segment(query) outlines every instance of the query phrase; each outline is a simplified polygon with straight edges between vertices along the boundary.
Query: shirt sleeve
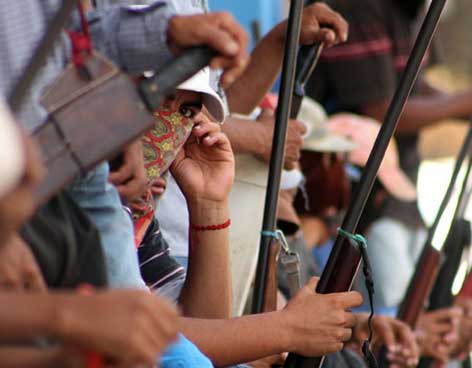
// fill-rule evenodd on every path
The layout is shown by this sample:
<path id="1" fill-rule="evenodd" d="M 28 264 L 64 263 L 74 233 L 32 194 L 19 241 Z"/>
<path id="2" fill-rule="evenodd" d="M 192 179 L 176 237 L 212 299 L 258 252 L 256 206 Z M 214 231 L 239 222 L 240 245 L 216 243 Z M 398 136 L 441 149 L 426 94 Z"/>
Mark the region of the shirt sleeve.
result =
<path id="1" fill-rule="evenodd" d="M 147 5 L 109 6 L 92 11 L 88 16 L 92 36 L 95 47 L 106 55 L 125 70 L 131 73 L 137 73 L 149 70 L 155 70 L 174 57 L 167 46 L 167 31 L 169 19 L 174 15 L 171 9 L 163 1 L 157 1 Z"/>
<path id="2" fill-rule="evenodd" d="M 367 5 L 373 1 L 346 2 L 338 1 L 345 6 L 333 7 L 347 19 L 350 25 L 349 40 L 345 43 L 325 51 L 322 57 L 320 70 L 324 72 L 324 78 L 335 96 L 338 103 L 342 106 L 354 106 L 359 107 L 371 103 L 379 102 L 389 98 L 393 95 L 397 81 L 397 73 L 395 68 L 393 42 L 387 28 L 387 20 L 378 7 Z"/>

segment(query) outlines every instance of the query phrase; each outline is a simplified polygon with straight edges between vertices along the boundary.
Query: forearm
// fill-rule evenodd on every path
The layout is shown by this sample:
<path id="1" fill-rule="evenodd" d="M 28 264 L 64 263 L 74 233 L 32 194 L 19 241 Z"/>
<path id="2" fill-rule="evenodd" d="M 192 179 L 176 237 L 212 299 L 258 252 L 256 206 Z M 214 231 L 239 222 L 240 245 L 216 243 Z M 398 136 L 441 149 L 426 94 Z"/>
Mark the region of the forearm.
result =
<path id="1" fill-rule="evenodd" d="M 58 310 L 59 309 L 58 302 L 55 298 L 47 294 L 29 294 L 7 293 L 0 293 L 0 340 L 6 340 L 31 339 L 43 336 L 56 336 L 58 333 L 58 325 L 57 323 L 59 315 Z"/>
<path id="2" fill-rule="evenodd" d="M 414 97 L 410 98 L 404 109 L 403 113 L 398 125 L 397 133 L 409 133 L 416 132 L 420 129 L 444 119 L 455 118 L 462 118 L 472 114 L 472 105 L 470 99 L 470 94 L 464 93 L 465 94 L 445 95 L 439 95 L 423 97 L 424 96 Z M 363 112 L 367 115 L 383 122 L 389 104 L 387 101 L 379 104 L 373 105 L 365 108 Z"/>
<path id="3" fill-rule="evenodd" d="M 173 14 L 167 5 L 161 2 L 156 3 L 143 10 L 132 10 L 128 7 L 120 6 L 111 6 L 107 8 L 101 8 L 88 13 L 92 37 L 95 47 L 105 54 L 121 67 L 132 74 L 149 70 L 156 70 L 173 57 L 167 45 L 167 33 L 168 23 Z"/>
<path id="4" fill-rule="evenodd" d="M 227 135 L 231 143 L 231 146 L 235 154 L 251 154 L 260 155 L 264 152 L 260 150 L 265 146 L 264 139 L 267 138 L 262 129 L 260 129 L 259 123 L 252 120 L 243 119 L 232 117 L 230 116 L 222 127 L 222 131 Z"/>
<path id="5" fill-rule="evenodd" d="M 234 113 L 249 114 L 258 106 L 265 95 L 272 87 L 280 71 L 282 63 L 284 51 L 284 36 L 279 27 L 276 27 L 261 40 L 252 52 L 250 61 L 242 76 L 235 81 L 226 91 L 230 112 Z"/>
<path id="6" fill-rule="evenodd" d="M 180 300 L 185 316 L 201 318 L 229 318 L 231 311 L 231 278 L 229 254 L 229 228 L 212 231 L 190 231 L 190 245 L 189 264 L 186 282 L 183 289 Z M 189 205 L 190 224 L 204 226 L 222 224 L 229 219 L 228 203 L 218 203 Z"/>
<path id="7" fill-rule="evenodd" d="M 284 325 L 279 312 L 272 312 L 256 315 L 250 315 L 228 320 L 207 320 L 183 318 L 182 323 L 182 329 L 184 334 L 193 342 L 198 346 L 201 351 L 209 357 L 216 366 L 224 366 L 253 361 L 268 356 L 290 350 L 287 337 L 289 333 Z"/>
<path id="8" fill-rule="evenodd" d="M 55 349 L 45 349 L 30 347 L 2 347 L 0 350 L 0 361 L 2 367 L 15 368 L 37 368 L 64 367 L 63 362 L 60 361 L 59 352 Z"/>

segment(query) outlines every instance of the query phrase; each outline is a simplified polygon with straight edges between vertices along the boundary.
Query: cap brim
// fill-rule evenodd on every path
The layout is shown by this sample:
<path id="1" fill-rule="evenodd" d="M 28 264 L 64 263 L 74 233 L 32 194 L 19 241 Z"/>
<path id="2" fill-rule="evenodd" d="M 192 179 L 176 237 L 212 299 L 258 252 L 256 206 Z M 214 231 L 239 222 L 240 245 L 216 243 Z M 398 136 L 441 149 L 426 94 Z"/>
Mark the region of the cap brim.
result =
<path id="1" fill-rule="evenodd" d="M 398 168 L 391 168 L 385 169 L 381 167 L 378 174 L 378 178 L 387 191 L 396 198 L 402 201 L 409 202 L 414 202 L 417 198 L 417 192 L 416 188 L 409 178 Z"/>
<path id="2" fill-rule="evenodd" d="M 209 112 L 216 120 L 218 122 L 223 122 L 225 118 L 225 109 L 224 104 L 221 98 L 211 86 L 209 82 L 209 71 L 204 69 L 191 78 L 179 85 L 178 89 L 196 92 L 203 94 L 202 102 Z"/>
<path id="3" fill-rule="evenodd" d="M 358 148 L 358 145 L 354 142 L 344 137 L 328 133 L 325 137 L 316 138 L 310 137 L 304 141 L 303 150 L 318 152 L 349 152 L 353 150 Z"/>

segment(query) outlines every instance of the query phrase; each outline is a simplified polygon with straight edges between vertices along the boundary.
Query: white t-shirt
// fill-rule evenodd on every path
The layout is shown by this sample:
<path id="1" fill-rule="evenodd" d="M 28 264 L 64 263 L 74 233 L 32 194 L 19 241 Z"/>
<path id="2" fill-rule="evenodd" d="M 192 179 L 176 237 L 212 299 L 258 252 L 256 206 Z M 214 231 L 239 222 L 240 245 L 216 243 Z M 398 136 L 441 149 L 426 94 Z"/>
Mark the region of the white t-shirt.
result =
<path id="1" fill-rule="evenodd" d="M 0 198 L 11 190 L 12 190 L 19 181 L 24 171 L 25 165 L 25 155 L 21 135 L 12 115 L 5 102 L 0 98 L 0 181 Z"/>
<path id="2" fill-rule="evenodd" d="M 189 239 L 188 235 L 189 231 L 189 215 L 186 200 L 172 175 L 168 173 L 167 182 L 165 193 L 156 201 L 156 208 L 155 215 L 159 222 L 160 228 L 165 239 L 169 245 L 170 249 L 170 254 L 175 257 L 188 257 L 188 253 Z"/>

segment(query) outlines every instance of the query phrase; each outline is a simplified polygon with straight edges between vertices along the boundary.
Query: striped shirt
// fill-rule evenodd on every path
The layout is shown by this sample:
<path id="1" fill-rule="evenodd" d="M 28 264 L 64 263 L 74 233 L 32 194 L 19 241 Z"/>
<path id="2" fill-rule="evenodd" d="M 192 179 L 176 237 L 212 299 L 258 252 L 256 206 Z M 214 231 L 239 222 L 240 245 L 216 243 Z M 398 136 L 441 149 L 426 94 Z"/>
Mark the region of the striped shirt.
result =
<path id="1" fill-rule="evenodd" d="M 365 106 L 392 99 L 399 80 L 405 68 L 413 43 L 413 28 L 414 20 L 401 8 L 396 0 L 328 0 L 327 3 L 344 16 L 350 25 L 349 40 L 324 52 L 320 64 L 313 75 L 307 89 L 309 95 L 322 103 L 330 113 L 345 111 L 360 113 Z M 374 218 L 382 215 L 392 217 L 410 226 L 424 226 L 416 202 L 402 202 L 389 195 L 380 208 L 374 208 L 367 210 Z M 418 133 L 396 136 L 398 144 L 401 167 L 415 184 L 417 180 L 420 161 L 417 149 Z"/>

